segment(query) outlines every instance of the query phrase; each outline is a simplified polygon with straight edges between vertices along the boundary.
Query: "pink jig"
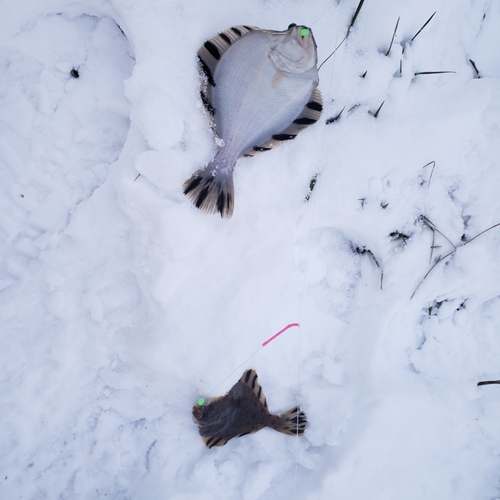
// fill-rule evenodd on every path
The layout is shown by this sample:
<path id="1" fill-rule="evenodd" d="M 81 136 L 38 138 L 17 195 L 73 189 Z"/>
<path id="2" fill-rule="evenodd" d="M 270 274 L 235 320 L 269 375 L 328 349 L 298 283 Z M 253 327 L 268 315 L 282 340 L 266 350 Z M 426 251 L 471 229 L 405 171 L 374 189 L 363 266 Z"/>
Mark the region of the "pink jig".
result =
<path id="1" fill-rule="evenodd" d="M 264 347 L 272 341 L 277 337 L 287 330 L 292 327 L 299 326 L 299 323 L 291 323 L 278 332 L 271 337 L 269 339 L 262 343 L 262 347 Z"/>

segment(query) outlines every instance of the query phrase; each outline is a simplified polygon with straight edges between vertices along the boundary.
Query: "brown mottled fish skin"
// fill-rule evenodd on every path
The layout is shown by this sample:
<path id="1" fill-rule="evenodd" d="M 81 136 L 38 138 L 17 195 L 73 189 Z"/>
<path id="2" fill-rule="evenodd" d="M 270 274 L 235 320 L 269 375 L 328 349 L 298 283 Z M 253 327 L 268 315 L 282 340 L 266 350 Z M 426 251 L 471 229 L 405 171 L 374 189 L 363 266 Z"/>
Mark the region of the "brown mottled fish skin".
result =
<path id="1" fill-rule="evenodd" d="M 200 434 L 208 448 L 215 446 L 222 446 L 234 437 L 238 437 L 255 432 L 265 427 L 269 427 L 277 431 L 290 435 L 303 435 L 307 422 L 305 414 L 298 406 L 291 409 L 279 416 L 271 414 L 268 409 L 266 399 L 261 387 L 258 382 L 258 377 L 255 370 L 250 369 L 245 371 L 241 378 L 225 396 L 211 399 L 208 404 L 193 406 L 192 413 L 194 422 L 198 424 Z"/>

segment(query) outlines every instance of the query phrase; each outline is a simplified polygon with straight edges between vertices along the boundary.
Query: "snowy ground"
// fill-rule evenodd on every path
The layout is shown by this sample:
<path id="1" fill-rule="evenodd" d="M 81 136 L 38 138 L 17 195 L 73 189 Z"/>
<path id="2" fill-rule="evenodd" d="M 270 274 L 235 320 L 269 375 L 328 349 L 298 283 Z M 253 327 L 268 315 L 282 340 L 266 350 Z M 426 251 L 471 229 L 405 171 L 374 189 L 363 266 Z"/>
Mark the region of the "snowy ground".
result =
<path id="1" fill-rule="evenodd" d="M 202 495 L 207 499 L 489 500 L 500 499 L 500 385 L 476 386 L 478 380 L 500 380 L 500 226 L 464 243 L 500 221 L 500 4 L 494 0 L 365 1 L 347 40 L 319 72 L 325 107 L 323 119 L 292 142 L 256 158 L 240 160 L 235 173 L 236 209 L 229 222 L 196 210 L 182 193 L 182 183 L 213 156 L 215 148 L 198 96 L 196 50 L 208 37 L 232 25 L 245 24 L 281 30 L 293 22 L 313 27 L 321 62 L 341 41 L 359 2 L 350 0 L 181 1 L 131 0 L 22 0 L 0 3 L 0 367 L 0 497 L 7 499 L 190 499 Z M 256 368 L 271 410 L 278 413 L 300 402 L 310 421 L 304 437 L 296 440 L 268 429 L 208 451 L 191 419 L 191 407 L 199 397 L 224 394 L 247 368 Z M 260 343 L 290 322 L 301 323 L 262 349 Z M 455 250 L 455 252 L 423 278 L 437 258 Z M 306 203 L 310 180 L 318 173 L 317 185 Z M 398 17 L 399 24 L 390 53 L 386 56 Z M 435 16 L 411 43 L 412 38 L 435 11 Z M 339 120 L 325 125 L 344 108 Z"/>

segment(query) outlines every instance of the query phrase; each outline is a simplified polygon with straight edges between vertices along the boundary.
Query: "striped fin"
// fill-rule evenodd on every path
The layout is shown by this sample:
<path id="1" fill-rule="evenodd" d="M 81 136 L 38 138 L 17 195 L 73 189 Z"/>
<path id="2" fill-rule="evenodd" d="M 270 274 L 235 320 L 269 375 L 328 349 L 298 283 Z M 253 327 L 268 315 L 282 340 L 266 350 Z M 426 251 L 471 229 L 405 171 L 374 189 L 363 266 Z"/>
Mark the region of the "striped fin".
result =
<path id="1" fill-rule="evenodd" d="M 261 429 L 256 429 L 251 431 L 245 432 L 244 432 L 236 436 L 237 437 L 242 437 L 247 435 L 252 434 L 256 432 Z"/>
<path id="2" fill-rule="evenodd" d="M 204 403 L 207 405 L 211 404 L 220 399 L 222 399 L 222 396 L 215 396 L 217 397 L 213 397 L 209 399 L 208 403 Z"/>
<path id="3" fill-rule="evenodd" d="M 221 171 L 216 162 L 217 157 L 202 169 L 194 173 L 183 185 L 184 193 L 193 203 L 196 207 L 205 212 L 210 214 L 219 213 L 222 218 L 231 218 L 234 208 L 234 188 L 232 171 L 227 174 Z"/>
<path id="4" fill-rule="evenodd" d="M 201 66 L 209 83 L 213 86 L 215 86 L 215 82 L 213 82 L 213 74 L 218 63 L 224 54 L 233 43 L 246 33 L 253 31 L 260 30 L 260 28 L 249 26 L 235 26 L 217 34 L 205 42 L 198 51 L 198 55 Z"/>
<path id="5" fill-rule="evenodd" d="M 253 31 L 260 30 L 260 28 L 249 26 L 235 26 L 215 35 L 204 43 L 198 51 L 199 66 L 200 72 L 200 82 L 201 86 L 200 95 L 205 109 L 210 122 L 210 126 L 215 130 L 215 124 L 213 119 L 215 111 L 211 102 L 211 98 L 210 89 L 215 86 L 215 82 L 213 78 L 216 66 L 224 54 L 233 43 L 246 33 Z"/>
<path id="6" fill-rule="evenodd" d="M 241 378 L 239 382 L 244 384 L 250 387 L 261 403 L 267 409 L 267 403 L 266 398 L 263 392 L 262 388 L 258 382 L 258 378 L 257 374 L 254 369 L 250 369 L 245 371 Z"/>
<path id="7" fill-rule="evenodd" d="M 303 434 L 307 424 L 306 414 L 302 411 L 301 411 L 299 405 L 286 412 L 280 416 L 283 421 L 283 427 L 275 429 L 279 431 L 288 435 L 299 436 Z"/>
<path id="8" fill-rule="evenodd" d="M 260 30 L 259 28 L 250 26 L 236 26 L 219 33 L 208 40 L 202 45 L 198 51 L 198 56 L 201 68 L 210 85 L 215 86 L 215 82 L 213 80 L 213 74 L 218 63 L 224 54 L 233 43 L 246 33 L 253 31 Z"/>
<path id="9" fill-rule="evenodd" d="M 253 157 L 261 152 L 268 151 L 288 140 L 294 139 L 300 132 L 318 121 L 321 115 L 322 109 L 323 109 L 321 92 L 316 88 L 312 93 L 307 104 L 297 118 L 284 130 L 278 134 L 273 135 L 271 139 L 262 144 L 255 146 L 250 150 L 246 152 L 243 156 L 249 157 L 247 156 Z"/>
<path id="10" fill-rule="evenodd" d="M 209 449 L 213 447 L 214 446 L 222 446 L 226 444 L 231 438 L 232 437 L 220 437 L 214 436 L 208 437 L 202 436 L 202 438 L 205 444 Z"/>

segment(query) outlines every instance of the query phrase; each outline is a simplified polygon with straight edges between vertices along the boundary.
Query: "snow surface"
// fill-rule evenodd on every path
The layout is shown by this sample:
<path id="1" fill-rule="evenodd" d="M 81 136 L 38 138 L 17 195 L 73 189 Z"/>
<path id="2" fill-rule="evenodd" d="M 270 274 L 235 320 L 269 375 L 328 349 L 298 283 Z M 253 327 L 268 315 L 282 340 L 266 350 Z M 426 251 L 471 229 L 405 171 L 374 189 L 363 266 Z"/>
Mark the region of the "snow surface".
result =
<path id="1" fill-rule="evenodd" d="M 195 53 L 204 40 L 231 25 L 246 24 L 281 30 L 293 22 L 313 27 L 321 62 L 340 43 L 359 2 L 351 0 L 251 0 L 206 2 L 199 0 L 19 0 L 0 3 L 0 289 L 1 360 L 0 497 L 7 499 L 194 499 L 258 499 L 491 500 L 500 498 L 500 385 L 476 386 L 478 380 L 500 380 L 500 226 L 464 243 L 500 221 L 500 2 L 493 0 L 366 1 L 346 41 L 319 72 L 325 107 L 323 119 L 291 142 L 253 159 L 241 159 L 235 171 L 236 207 L 230 221 L 198 212 L 182 193 L 182 183 L 213 156 L 215 147 L 200 101 Z M 299 403 L 310 420 L 304 438 L 294 439 L 267 429 L 208 451 L 191 419 L 191 408 L 200 396 L 223 395 L 249 367 L 257 370 L 271 410 L 277 413 Z M 301 323 L 262 349 L 260 343 L 294 320 Z M 450 256 L 422 280 L 434 261 L 450 252 Z M 306 203 L 310 180 L 318 173 L 317 184 Z M 436 10 L 436 15 L 411 43 L 411 39 Z M 386 56 L 398 17 L 400 21 L 390 53 Z M 453 73 L 413 75 L 433 70 Z M 339 120 L 325 125 L 344 108 Z"/>

